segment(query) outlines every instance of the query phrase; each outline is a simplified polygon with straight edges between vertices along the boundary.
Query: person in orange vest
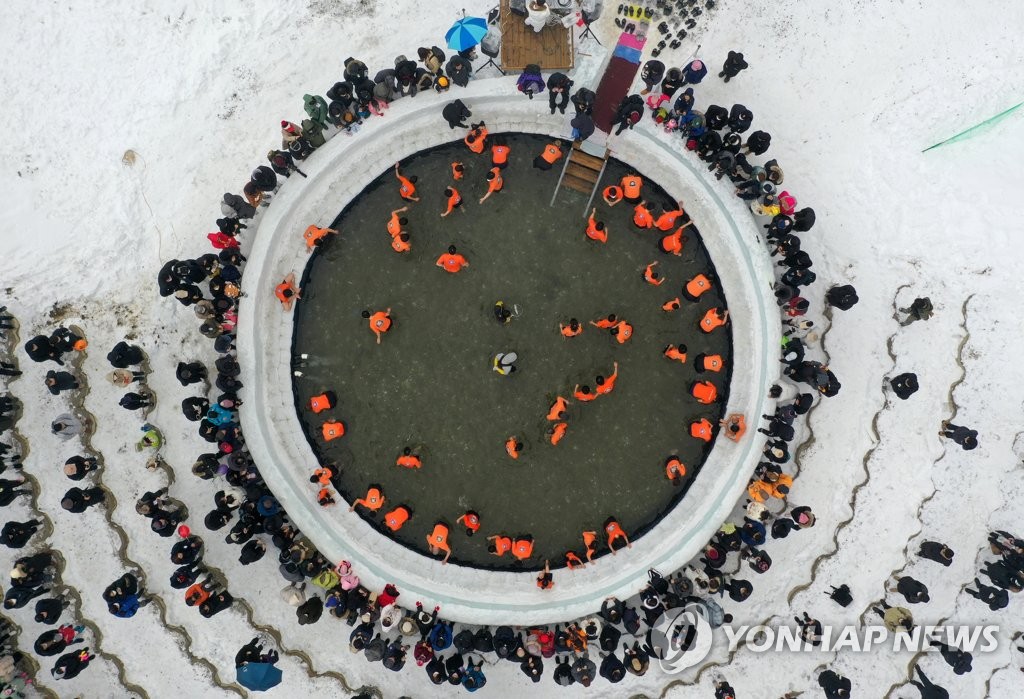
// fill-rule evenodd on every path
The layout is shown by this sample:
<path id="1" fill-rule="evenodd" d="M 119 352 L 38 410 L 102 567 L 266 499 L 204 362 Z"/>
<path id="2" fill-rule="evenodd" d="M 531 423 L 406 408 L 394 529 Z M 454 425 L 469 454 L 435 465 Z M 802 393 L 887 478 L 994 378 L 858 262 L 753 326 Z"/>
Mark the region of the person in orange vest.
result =
<path id="1" fill-rule="evenodd" d="M 295 284 L 295 277 L 294 273 L 289 273 L 280 284 L 275 287 L 275 295 L 282 304 L 284 311 L 290 311 L 295 300 L 301 298 L 301 290 Z"/>
<path id="2" fill-rule="evenodd" d="M 583 331 L 583 327 L 576 318 L 570 318 L 568 325 L 560 323 L 559 328 L 561 335 L 565 338 L 571 338 L 580 335 Z"/>
<path id="3" fill-rule="evenodd" d="M 343 422 L 339 421 L 328 421 L 322 424 L 322 433 L 324 440 L 328 442 L 341 437 L 345 434 L 345 426 Z"/>
<path id="4" fill-rule="evenodd" d="M 719 372 L 725 367 L 721 356 L 716 354 L 707 354 L 701 353 L 696 356 L 694 363 L 696 371 L 701 373 L 706 371 Z"/>
<path id="5" fill-rule="evenodd" d="M 408 206 L 401 207 L 403 208 L 392 211 L 387 226 L 387 233 L 393 238 L 399 236 L 402 232 L 402 227 L 408 224 L 408 219 L 404 217 L 399 217 L 399 214 L 409 210 Z"/>
<path id="6" fill-rule="evenodd" d="M 596 531 L 582 531 L 582 536 L 585 548 L 585 553 L 588 563 L 591 562 L 593 557 L 596 552 L 596 539 L 597 535 Z"/>
<path id="7" fill-rule="evenodd" d="M 545 559 L 545 565 L 543 571 L 537 575 L 536 585 L 543 590 L 551 589 L 554 585 L 553 576 L 551 572 L 550 573 L 549 561 Z"/>
<path id="8" fill-rule="evenodd" d="M 617 319 L 616 314 L 611 314 L 606 317 L 597 321 L 590 321 L 590 324 L 602 329 L 613 329 L 619 321 Z"/>
<path id="9" fill-rule="evenodd" d="M 508 164 L 508 160 L 510 153 L 510 148 L 502 137 L 498 136 L 492 139 L 493 143 L 491 148 L 492 158 L 492 166 L 504 169 Z"/>
<path id="10" fill-rule="evenodd" d="M 672 455 L 665 461 L 665 469 L 666 477 L 672 482 L 673 486 L 677 486 L 681 484 L 682 480 L 686 474 L 686 466 L 680 461 L 676 455 Z"/>
<path id="11" fill-rule="evenodd" d="M 633 326 L 624 320 L 618 322 L 611 331 L 619 344 L 624 344 L 631 339 L 633 332 Z"/>
<path id="12" fill-rule="evenodd" d="M 660 263 L 656 261 L 647 265 L 644 271 L 643 276 L 644 280 L 648 283 L 655 286 L 659 286 L 664 283 L 665 279 L 661 278 L 659 273 L 653 269 Z"/>
<path id="13" fill-rule="evenodd" d="M 614 543 L 621 538 L 625 541 L 627 548 L 631 548 L 631 543 L 621 526 L 614 517 L 609 517 L 604 524 L 604 528 L 607 534 L 607 545 L 614 556 L 615 552 Z"/>
<path id="14" fill-rule="evenodd" d="M 328 234 L 337 234 L 338 230 L 331 228 L 320 228 L 315 225 L 308 226 L 303 235 L 307 248 L 307 252 L 311 253 L 315 247 L 321 245 Z"/>
<path id="15" fill-rule="evenodd" d="M 440 267 L 446 271 L 453 274 L 457 273 L 464 267 L 468 267 L 469 264 L 465 257 L 457 253 L 455 245 L 450 245 L 446 254 L 442 254 L 436 262 L 436 266 Z"/>
<path id="16" fill-rule="evenodd" d="M 393 532 L 397 532 L 410 518 L 412 513 L 410 509 L 404 505 L 399 505 L 384 515 L 384 524 Z"/>
<path id="17" fill-rule="evenodd" d="M 681 232 L 686 228 L 693 224 L 690 222 L 678 228 L 675 232 L 665 236 L 659 241 L 659 246 L 662 251 L 668 254 L 672 254 L 676 256 L 681 256 L 684 243 L 689 239 Z"/>
<path id="18" fill-rule="evenodd" d="M 414 176 L 407 178 L 400 174 L 399 163 L 395 163 L 395 172 L 396 178 L 400 183 L 399 193 L 402 198 L 409 201 L 417 202 L 421 201 L 416 195 L 416 188 L 415 184 L 418 178 Z"/>
<path id="19" fill-rule="evenodd" d="M 596 212 L 596 206 L 589 215 L 587 226 L 585 230 L 585 235 L 590 239 L 602 243 L 606 243 L 608 238 L 607 231 L 604 223 L 595 220 L 594 216 Z"/>
<path id="20" fill-rule="evenodd" d="M 518 459 L 521 451 L 523 448 L 523 444 L 514 436 L 510 436 L 505 444 L 505 448 L 508 455 L 513 459 Z"/>
<path id="21" fill-rule="evenodd" d="M 566 566 L 571 570 L 577 567 L 581 568 L 586 566 L 586 562 L 585 564 L 574 551 L 566 551 L 565 556 Z"/>
<path id="22" fill-rule="evenodd" d="M 618 376 L 618 366 L 617 361 L 613 363 L 613 373 L 606 378 L 600 375 L 596 377 L 596 391 L 598 395 L 606 395 L 612 392 Z"/>
<path id="23" fill-rule="evenodd" d="M 326 410 L 335 408 L 336 402 L 336 394 L 332 391 L 325 391 L 324 393 L 311 397 L 310 402 L 310 407 L 313 412 L 317 414 Z"/>
<path id="24" fill-rule="evenodd" d="M 691 301 L 695 301 L 699 300 L 700 296 L 712 288 L 710 280 L 702 274 L 698 274 L 686 283 L 683 289 L 683 293 L 686 298 Z"/>
<path id="25" fill-rule="evenodd" d="M 522 537 L 518 537 L 513 541 L 512 550 L 512 555 L 517 559 L 523 562 L 532 556 L 534 544 L 532 536 L 527 535 Z"/>
<path id="26" fill-rule="evenodd" d="M 666 232 L 670 231 L 676 226 L 676 222 L 684 213 L 681 202 L 680 202 L 676 209 L 669 209 L 666 207 L 655 222 L 655 227 L 660 230 Z"/>
<path id="27" fill-rule="evenodd" d="M 690 431 L 692 437 L 708 442 L 712 441 L 713 431 L 713 425 L 706 418 L 702 418 L 698 421 L 691 422 Z"/>
<path id="28" fill-rule="evenodd" d="M 490 542 L 493 542 L 488 545 L 488 552 L 497 556 L 502 556 L 507 553 L 512 549 L 512 540 L 509 536 L 493 535 L 486 539 Z"/>
<path id="29" fill-rule="evenodd" d="M 473 536 L 480 528 L 480 521 L 479 516 L 474 510 L 468 510 L 456 520 L 456 523 L 463 523 L 466 529 L 467 536 Z"/>
<path id="30" fill-rule="evenodd" d="M 567 400 L 561 396 L 557 396 L 555 401 L 547 413 L 547 420 L 552 421 L 557 421 L 561 420 L 565 417 L 567 408 L 569 404 Z"/>
<path id="31" fill-rule="evenodd" d="M 456 209 L 461 207 L 463 199 L 456 188 L 452 187 L 447 187 L 443 194 L 446 198 L 447 209 L 441 214 L 441 217 L 446 217 Z"/>
<path id="32" fill-rule="evenodd" d="M 411 251 L 410 235 L 406 232 L 402 232 L 398 235 L 393 237 L 391 242 L 391 246 L 395 252 L 402 253 Z"/>
<path id="33" fill-rule="evenodd" d="M 324 487 L 319 490 L 317 496 L 317 502 L 321 507 L 325 507 L 336 504 L 336 500 L 334 498 L 330 488 Z"/>
<path id="34" fill-rule="evenodd" d="M 643 181 L 639 174 L 632 173 L 624 176 L 620 182 L 624 199 L 630 202 L 636 202 L 641 200 L 641 193 Z"/>
<path id="35" fill-rule="evenodd" d="M 482 154 L 485 150 L 488 131 L 483 121 L 478 124 L 472 124 L 470 132 L 464 137 L 464 142 L 471 151 L 476 154 Z"/>
<path id="36" fill-rule="evenodd" d="M 551 427 L 550 442 L 553 445 L 557 445 L 565 435 L 568 425 L 564 422 L 557 422 Z"/>
<path id="37" fill-rule="evenodd" d="M 667 345 L 663 352 L 664 356 L 674 361 L 678 361 L 681 363 L 686 363 L 687 359 L 687 346 L 682 343 L 677 346 L 671 344 Z"/>
<path id="38" fill-rule="evenodd" d="M 722 311 L 716 307 L 707 311 L 699 323 L 699 327 L 703 332 L 708 333 L 723 325 L 727 322 L 729 314 L 728 310 Z"/>
<path id="39" fill-rule="evenodd" d="M 418 469 L 422 467 L 422 459 L 417 455 L 412 453 L 412 449 L 409 447 L 405 447 L 402 454 L 396 459 L 396 465 L 406 468 L 413 468 Z"/>
<path id="40" fill-rule="evenodd" d="M 503 179 L 501 175 L 501 170 L 497 167 L 493 167 L 488 173 L 486 177 L 488 184 L 488 190 L 483 197 L 480 198 L 479 202 L 481 204 L 493 194 L 499 192 L 503 189 Z"/>
<path id="41" fill-rule="evenodd" d="M 357 506 L 362 506 L 373 512 L 377 511 L 383 506 L 385 499 L 380 486 L 376 484 L 371 484 L 364 498 L 360 498 L 355 500 L 350 507 L 349 512 L 354 511 Z"/>
<path id="42" fill-rule="evenodd" d="M 623 192 L 622 188 L 616 185 L 612 185 L 604 188 L 602 195 L 604 201 L 611 207 L 613 207 L 623 201 Z"/>
<path id="43" fill-rule="evenodd" d="M 318 483 L 322 486 L 327 486 L 332 484 L 332 480 L 335 475 L 334 470 L 328 466 L 321 466 L 315 470 L 309 479 L 311 483 Z"/>
<path id="44" fill-rule="evenodd" d="M 647 207 L 645 201 L 641 201 L 634 206 L 633 224 L 638 227 L 644 229 L 653 227 L 654 223 L 653 217 L 650 211 Z"/>
<path id="45" fill-rule="evenodd" d="M 680 299 L 677 297 L 663 303 L 661 307 L 663 311 L 668 312 L 672 312 L 679 309 L 681 305 Z"/>
<path id="46" fill-rule="evenodd" d="M 446 564 L 451 556 L 451 549 L 448 542 L 449 529 L 447 525 L 442 522 L 438 521 L 434 526 L 432 533 L 426 536 L 429 551 L 433 555 L 439 555 L 442 551 L 446 554 L 441 564 Z"/>
<path id="47" fill-rule="evenodd" d="M 735 442 L 739 441 L 745 433 L 746 428 L 745 417 L 741 414 L 734 412 L 719 422 L 720 426 L 724 429 L 724 433 L 726 437 Z"/>
<path id="48" fill-rule="evenodd" d="M 596 394 L 592 393 L 590 388 L 587 384 L 581 387 L 578 383 L 575 388 L 574 396 L 578 402 L 587 402 L 595 400 L 598 396 Z"/>
<path id="49" fill-rule="evenodd" d="M 464 168 L 463 163 L 457 161 L 451 163 L 451 167 L 453 180 L 458 181 L 463 179 L 464 175 Z"/>
<path id="50" fill-rule="evenodd" d="M 706 381 L 696 381 L 691 386 L 691 393 L 696 400 L 703 404 L 713 404 L 717 399 L 717 390 L 713 383 Z"/>
<path id="51" fill-rule="evenodd" d="M 547 144 L 541 154 L 534 159 L 533 164 L 534 168 L 545 170 L 550 170 L 555 162 L 556 162 L 563 156 L 560 147 L 563 143 L 559 140 L 555 140 L 553 143 Z"/>
<path id="52" fill-rule="evenodd" d="M 364 310 L 361 314 L 363 318 L 368 319 L 370 329 L 375 333 L 377 344 L 380 344 L 382 335 L 390 330 L 393 325 L 393 320 L 391 316 L 391 307 L 384 311 L 377 311 L 371 315 L 369 310 Z"/>

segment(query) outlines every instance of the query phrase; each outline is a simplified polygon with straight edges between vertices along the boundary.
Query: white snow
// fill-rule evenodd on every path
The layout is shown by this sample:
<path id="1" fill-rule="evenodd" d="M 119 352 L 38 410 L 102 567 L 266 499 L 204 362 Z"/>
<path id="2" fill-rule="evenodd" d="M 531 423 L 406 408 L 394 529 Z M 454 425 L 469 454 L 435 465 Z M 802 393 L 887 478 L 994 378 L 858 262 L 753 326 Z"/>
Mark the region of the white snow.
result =
<path id="1" fill-rule="evenodd" d="M 818 525 L 767 545 L 775 563 L 744 605 L 725 604 L 738 623 L 788 619 L 804 610 L 826 623 L 856 622 L 884 593 L 890 573 L 901 569 L 928 584 L 933 601 L 912 606 L 917 622 L 1000 623 L 1003 641 L 997 653 L 975 656 L 974 671 L 957 678 L 937 655 L 920 661 L 927 675 L 957 697 L 1023 696 L 1021 656 L 1006 640 L 1024 625 L 1019 595 L 997 615 L 961 592 L 987 555 L 986 532 L 995 526 L 1020 533 L 1022 400 L 1020 282 L 1019 164 L 1024 160 L 1024 110 L 966 139 L 922 154 L 922 150 L 1021 101 L 1024 7 L 1018 3 L 964 3 L 951 0 L 751 3 L 723 0 L 665 61 L 682 61 L 701 43 L 700 56 L 717 69 L 729 48 L 743 51 L 751 67 L 727 85 L 710 76 L 696 90 L 698 105 L 744 103 L 773 138 L 770 152 L 786 170 L 786 188 L 818 213 L 817 226 L 802 238 L 815 261 L 814 320 L 829 328 L 822 344 L 844 389 L 815 408 L 808 422 L 814 441 L 800 454 L 791 503 L 812 505 Z M 208 659 L 229 683 L 233 651 L 257 633 L 240 607 L 204 621 L 167 588 L 169 539 L 159 539 L 132 509 L 132 499 L 161 481 L 132 449 L 141 419 L 116 406 L 103 354 L 128 334 L 149 352 L 159 404 L 150 417 L 166 434 L 165 458 L 175 473 L 171 493 L 200 517 L 212 507 L 211 489 L 189 472 L 203 445 L 177 408 L 187 394 L 172 377 L 178 358 L 212 356 L 192 314 L 156 294 L 154 279 L 163 260 L 203 253 L 223 191 L 237 191 L 278 140 L 277 121 L 300 117 L 303 92 L 322 93 L 340 77 L 345 56 L 360 56 L 374 71 L 421 45 L 439 44 L 463 3 L 268 2 L 209 4 L 95 1 L 88 3 L 10 3 L 4 8 L 0 39 L 9 57 L 0 67 L 0 92 L 10 140 L 0 176 L 7 200 L 0 216 L 5 302 L 21 321 L 21 340 L 57 325 L 50 312 L 84 327 L 92 344 L 82 366 L 93 391 L 83 400 L 99 421 L 92 445 L 104 455 L 103 481 L 119 502 L 107 512 L 130 533 L 126 555 L 146 569 L 149 590 L 165 599 L 168 620 L 189 632 L 190 646 L 160 624 L 154 604 L 127 621 L 107 615 L 98 594 L 123 571 L 117 537 L 99 511 L 73 516 L 59 511 L 59 498 L 69 484 L 58 468 L 74 446 L 49 436 L 47 423 L 66 406 L 66 398 L 50 399 L 40 383 L 46 369 L 17 352 L 25 376 L 9 385 L 25 404 L 26 470 L 40 482 L 39 506 L 57 525 L 49 541 L 67 560 L 63 581 L 83 591 L 81 614 L 103 631 L 102 651 L 123 659 L 126 679 L 156 697 L 225 695 L 189 656 Z M 235 548 L 198 526 L 207 543 L 206 561 L 225 572 L 232 592 L 252 605 L 254 621 L 279 629 L 286 647 L 309 654 L 316 672 L 339 671 L 351 687 L 376 683 L 388 696 L 454 694 L 463 690 L 433 687 L 412 663 L 395 675 L 346 652 L 347 628 L 328 619 L 302 629 L 277 594 L 283 584 L 270 557 L 242 570 Z M 718 647 L 710 660 L 722 664 L 670 687 L 672 697 L 710 697 L 713 677 L 725 676 L 743 697 L 771 699 L 793 690 L 820 697 L 816 675 L 832 658 L 824 654 L 727 654 Z M 912 697 L 907 656 L 842 654 L 833 666 L 851 677 L 857 697 Z M 556 688 L 549 663 L 541 683 L 531 686 L 512 664 L 485 668 L 492 696 L 580 696 L 580 688 Z M 123 696 L 114 665 L 102 657 L 73 682 L 53 683 L 45 663 L 39 681 L 62 695 Z M 309 677 L 305 658 L 281 654 L 286 681 L 274 696 L 329 696 L 342 690 L 337 677 Z M 589 693 L 607 696 L 661 692 L 676 679 L 653 671 L 613 687 L 598 678 Z M 940 421 L 955 414 L 980 432 L 980 448 L 967 453 L 936 436 Z M 830 283 L 854 283 L 861 303 L 825 322 L 820 298 Z M 925 294 L 937 305 L 932 320 L 900 329 L 892 309 Z M 906 403 L 882 392 L 882 378 L 902 371 L 917 371 L 922 389 Z M 944 541 L 957 551 L 949 570 L 913 556 L 922 538 Z M 855 602 L 843 611 L 824 597 L 829 584 L 850 583 Z M 614 44 L 613 5 L 594 26 L 606 48 Z M 21 645 L 29 646 L 42 629 L 20 609 Z M 576 78 L 593 86 L 599 49 Z M 5 508 L 7 519 L 27 519 L 26 502 Z M 482 15 L 491 5 L 470 3 L 467 13 Z"/>

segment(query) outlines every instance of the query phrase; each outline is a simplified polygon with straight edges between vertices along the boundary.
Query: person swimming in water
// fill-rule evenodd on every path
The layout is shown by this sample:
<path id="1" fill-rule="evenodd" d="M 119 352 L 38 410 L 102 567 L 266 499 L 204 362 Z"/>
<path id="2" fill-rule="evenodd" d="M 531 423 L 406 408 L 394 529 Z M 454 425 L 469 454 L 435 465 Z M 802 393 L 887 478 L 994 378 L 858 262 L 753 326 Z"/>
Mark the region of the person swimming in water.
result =
<path id="1" fill-rule="evenodd" d="M 515 363 L 518 359 L 518 355 L 513 351 L 506 353 L 499 353 L 495 355 L 492 366 L 492 370 L 506 377 L 516 371 Z"/>

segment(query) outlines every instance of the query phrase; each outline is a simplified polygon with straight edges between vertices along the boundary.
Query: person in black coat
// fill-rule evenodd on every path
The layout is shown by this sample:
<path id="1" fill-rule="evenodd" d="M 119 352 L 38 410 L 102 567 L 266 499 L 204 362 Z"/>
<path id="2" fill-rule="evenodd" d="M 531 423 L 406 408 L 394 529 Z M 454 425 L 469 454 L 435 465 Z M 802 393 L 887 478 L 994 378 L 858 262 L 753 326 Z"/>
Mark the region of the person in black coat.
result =
<path id="1" fill-rule="evenodd" d="M 179 260 L 171 260 L 165 263 L 158 274 L 158 282 L 159 292 L 162 297 L 170 296 L 180 285 L 180 280 L 174 272 L 174 267 L 178 264 Z"/>
<path id="2" fill-rule="evenodd" d="M 31 339 L 25 344 L 24 348 L 30 359 L 38 363 L 51 360 L 63 365 L 62 352 L 53 346 L 49 338 L 43 335 L 39 335 Z"/>
<path id="3" fill-rule="evenodd" d="M 644 112 L 644 105 L 643 98 L 639 95 L 628 95 L 621 103 L 616 110 L 616 117 L 612 125 L 619 125 L 614 135 L 619 135 L 628 128 L 631 129 L 642 119 Z"/>
<path id="4" fill-rule="evenodd" d="M 205 367 L 201 362 L 196 361 L 191 363 L 179 362 L 176 371 L 176 376 L 182 386 L 198 383 L 206 379 L 207 375 L 207 371 Z"/>
<path id="5" fill-rule="evenodd" d="M 212 596 L 198 608 L 200 613 L 204 618 L 209 618 L 223 610 L 229 608 L 233 603 L 233 597 L 226 591 L 222 591 Z"/>
<path id="6" fill-rule="evenodd" d="M 918 664 L 915 669 L 921 681 L 911 680 L 910 683 L 919 689 L 921 695 L 921 699 L 949 699 L 949 694 L 947 690 L 942 687 L 931 682 L 923 672 Z"/>
<path id="7" fill-rule="evenodd" d="M 749 67 L 744 58 L 743 54 L 739 52 L 729 51 L 721 72 L 717 75 L 724 78 L 724 82 L 729 82 L 730 79 L 735 77 L 743 70 Z"/>
<path id="8" fill-rule="evenodd" d="M 570 125 L 573 130 L 573 136 L 575 140 L 584 141 L 594 134 L 595 126 L 592 117 L 588 114 L 584 113 L 578 114 L 571 120 Z"/>
<path id="9" fill-rule="evenodd" d="M 69 680 L 75 678 L 87 667 L 89 663 L 95 656 L 89 653 L 89 649 L 86 648 L 81 651 L 75 651 L 64 654 L 58 660 L 51 672 L 53 677 L 58 680 L 63 679 Z"/>
<path id="10" fill-rule="evenodd" d="M 832 670 L 826 670 L 818 675 L 818 682 L 824 691 L 827 699 L 841 699 L 850 697 L 851 685 L 849 678 L 844 677 Z"/>
<path id="11" fill-rule="evenodd" d="M 140 364 L 145 360 L 145 356 L 141 348 L 123 341 L 117 343 L 107 356 L 108 362 L 115 368 L 126 368 Z"/>
<path id="12" fill-rule="evenodd" d="M 592 114 L 593 107 L 596 100 L 596 94 L 587 88 L 581 87 L 572 95 L 571 100 L 574 106 L 577 115 L 584 114 L 588 115 Z"/>
<path id="13" fill-rule="evenodd" d="M 57 623 L 62 613 L 63 609 L 69 606 L 69 601 L 64 597 L 39 599 L 35 605 L 35 622 L 50 625 Z"/>
<path id="14" fill-rule="evenodd" d="M 442 115 L 452 130 L 457 127 L 468 128 L 466 121 L 473 114 L 461 100 L 457 99 L 445 106 L 442 111 Z"/>
<path id="15" fill-rule="evenodd" d="M 239 558 L 239 562 L 243 565 L 248 565 L 260 560 L 264 555 L 266 551 L 266 546 L 262 540 L 254 538 L 247 542 L 242 548 Z"/>
<path id="16" fill-rule="evenodd" d="M 620 682 L 626 674 L 626 670 L 624 665 L 614 652 L 606 654 L 601 664 L 599 671 L 600 676 L 614 684 Z"/>
<path id="17" fill-rule="evenodd" d="M 70 488 L 65 494 L 61 501 L 61 508 L 72 513 L 81 513 L 86 511 L 90 507 L 96 505 L 103 504 L 105 499 L 105 491 L 100 487 L 95 486 L 85 489 L 81 489 L 77 487 Z"/>
<path id="18" fill-rule="evenodd" d="M 826 300 L 829 305 L 840 310 L 845 311 L 853 307 L 859 300 L 855 288 L 851 285 L 840 285 L 831 287 L 826 293 Z"/>
<path id="19" fill-rule="evenodd" d="M 135 410 L 151 406 L 152 395 L 134 392 L 128 392 L 123 395 L 119 402 L 120 406 L 128 410 Z"/>
<path id="20" fill-rule="evenodd" d="M 295 165 L 294 160 L 290 152 L 286 150 L 270 150 L 267 157 L 275 174 L 285 177 L 289 177 L 292 172 L 296 172 L 302 176 L 306 177 L 305 173 L 303 172 Z"/>
<path id="21" fill-rule="evenodd" d="M 445 67 L 445 72 L 452 82 L 459 87 L 467 87 L 472 73 L 472 64 L 464 58 L 458 55 L 453 55 L 449 60 Z"/>
<path id="22" fill-rule="evenodd" d="M 63 652 L 67 646 L 62 633 L 58 630 L 49 630 L 42 633 L 36 640 L 33 647 L 35 653 L 41 656 L 49 656 L 56 655 Z"/>
<path id="23" fill-rule="evenodd" d="M 520 665 L 521 671 L 525 674 L 535 683 L 539 682 L 543 674 L 543 663 L 540 657 L 527 654 Z"/>
<path id="24" fill-rule="evenodd" d="M 8 589 L 3 601 L 3 605 L 5 609 L 17 609 L 26 606 L 32 599 L 48 593 L 51 588 L 41 587 L 36 588 L 15 586 Z"/>
<path id="25" fill-rule="evenodd" d="M 272 192 L 276 190 L 277 186 L 277 176 L 272 168 L 265 166 L 259 166 L 251 173 L 251 181 L 260 191 L 267 192 Z"/>
<path id="26" fill-rule="evenodd" d="M 890 384 L 897 397 L 902 400 L 906 400 L 919 389 L 916 373 L 906 372 L 890 379 Z"/>
<path id="27" fill-rule="evenodd" d="M 903 596 L 907 602 L 912 604 L 926 602 L 930 600 L 928 593 L 928 588 L 921 582 L 909 576 L 897 577 L 897 586 L 893 591 L 897 592 Z"/>
<path id="28" fill-rule="evenodd" d="M 749 135 L 746 143 L 743 147 L 743 152 L 755 155 L 761 155 L 767 151 L 770 146 L 771 140 L 770 134 L 764 131 L 758 130 Z"/>
<path id="29" fill-rule="evenodd" d="M 729 112 L 722 106 L 713 104 L 708 106 L 704 114 L 706 127 L 710 130 L 719 130 L 723 128 L 728 124 L 729 118 Z"/>
<path id="30" fill-rule="evenodd" d="M 31 490 L 20 488 L 18 486 L 23 485 L 25 481 L 16 481 L 8 479 L 0 479 L 0 507 L 5 507 L 11 504 L 18 496 L 31 494 Z"/>
<path id="31" fill-rule="evenodd" d="M 942 421 L 942 429 L 939 433 L 940 436 L 952 439 L 956 443 L 960 445 L 965 450 L 971 450 L 977 447 L 978 443 L 978 431 L 962 426 L 955 425 L 948 421 Z"/>
<path id="32" fill-rule="evenodd" d="M 992 611 L 997 611 L 1006 607 L 1009 601 L 1009 594 L 1007 589 L 984 585 L 977 577 L 974 581 L 977 591 L 966 587 L 963 591 L 989 606 Z"/>
<path id="33" fill-rule="evenodd" d="M 917 556 L 934 561 L 948 567 L 951 565 L 955 553 L 946 545 L 938 542 L 928 541 L 921 542 Z"/>
<path id="34" fill-rule="evenodd" d="M 641 79 L 645 85 L 645 89 L 641 91 L 640 95 L 645 95 L 651 92 L 654 85 L 661 82 L 665 74 L 665 64 L 658 60 L 648 60 L 643 66 L 641 70 Z"/>
<path id="35" fill-rule="evenodd" d="M 574 83 L 566 74 L 559 72 L 554 72 L 549 77 L 547 81 L 547 86 L 549 93 L 549 105 L 551 114 L 555 113 L 556 107 L 563 115 L 569 102 L 570 96 L 569 90 Z"/>
<path id="36" fill-rule="evenodd" d="M 814 225 L 816 218 L 814 210 L 810 207 L 806 207 L 796 212 L 793 217 L 794 223 L 794 230 L 797 232 L 805 232 L 810 230 Z"/>
<path id="37" fill-rule="evenodd" d="M 737 133 L 743 133 L 748 130 L 752 123 L 753 117 L 753 113 L 748 108 L 738 103 L 733 105 L 729 113 L 728 124 L 731 130 Z"/>

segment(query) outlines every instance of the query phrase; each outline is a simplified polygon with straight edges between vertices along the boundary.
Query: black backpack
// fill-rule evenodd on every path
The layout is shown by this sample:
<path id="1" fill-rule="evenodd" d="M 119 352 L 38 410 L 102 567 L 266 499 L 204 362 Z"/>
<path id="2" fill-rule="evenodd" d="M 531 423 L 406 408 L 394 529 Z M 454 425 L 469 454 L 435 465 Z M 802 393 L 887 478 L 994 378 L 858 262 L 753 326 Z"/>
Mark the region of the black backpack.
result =
<path id="1" fill-rule="evenodd" d="M 830 593 L 826 593 L 831 599 L 844 608 L 848 606 L 853 600 L 851 592 L 847 584 L 843 584 L 838 587 L 832 586 Z"/>

